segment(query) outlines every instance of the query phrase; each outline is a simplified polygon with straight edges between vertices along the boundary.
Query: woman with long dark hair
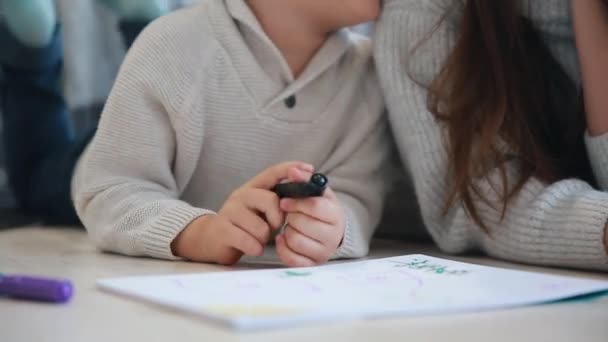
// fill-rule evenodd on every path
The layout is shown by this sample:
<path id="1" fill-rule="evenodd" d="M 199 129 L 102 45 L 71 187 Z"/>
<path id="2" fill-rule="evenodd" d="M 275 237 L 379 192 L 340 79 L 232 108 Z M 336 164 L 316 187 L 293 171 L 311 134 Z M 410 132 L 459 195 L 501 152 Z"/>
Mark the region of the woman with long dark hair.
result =
<path id="1" fill-rule="evenodd" d="M 383 15 L 377 28 L 376 58 L 397 145 L 412 178 L 424 223 L 439 246 L 445 251 L 455 253 L 479 250 L 496 257 L 521 262 L 556 266 L 608 270 L 608 159 L 608 97 L 601 83 L 608 82 L 608 14 L 602 0 L 386 0 Z"/>

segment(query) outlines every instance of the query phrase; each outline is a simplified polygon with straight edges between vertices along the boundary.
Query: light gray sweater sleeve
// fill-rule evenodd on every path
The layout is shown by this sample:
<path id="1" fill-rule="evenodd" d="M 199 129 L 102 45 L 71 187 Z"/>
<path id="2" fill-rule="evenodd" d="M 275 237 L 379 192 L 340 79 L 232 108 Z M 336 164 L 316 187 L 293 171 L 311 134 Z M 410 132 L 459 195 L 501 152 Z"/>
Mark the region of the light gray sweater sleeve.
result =
<path id="1" fill-rule="evenodd" d="M 328 163 L 328 173 L 332 187 L 344 208 L 346 213 L 346 222 L 345 233 L 341 246 L 333 257 L 338 258 L 358 258 L 367 256 L 372 237 L 379 223 L 382 213 L 384 201 L 393 175 L 389 166 L 390 147 L 388 133 L 388 126 L 375 70 L 370 70 L 368 74 L 360 76 L 366 79 L 361 98 L 367 99 L 357 108 L 353 108 L 349 124 L 345 124 L 342 131 L 343 139 L 334 151 Z"/>
<path id="2" fill-rule="evenodd" d="M 444 12 L 438 1 L 400 0 L 387 0 L 378 28 L 376 43 L 376 56 L 381 81 L 390 114 L 390 119 L 401 156 L 411 173 L 425 225 L 440 248 L 447 252 L 458 253 L 480 249 L 492 256 L 520 262 L 565 267 L 608 270 L 608 254 L 603 242 L 608 213 L 608 194 L 593 189 L 590 185 L 578 180 L 565 180 L 549 185 L 532 178 L 527 182 L 516 199 L 511 202 L 503 218 L 501 212 L 478 203 L 481 217 L 489 227 L 490 234 L 483 232 L 470 218 L 461 205 L 450 208 L 446 216 L 442 213 L 447 194 L 447 157 L 442 128 L 426 107 L 426 90 L 418 83 L 431 81 L 442 65 L 456 36 L 449 24 L 442 24 L 433 35 L 429 35 Z M 596 153 L 593 166 L 606 170 L 605 143 L 598 140 L 592 142 L 591 154 Z M 498 202 L 498 196 L 487 181 L 479 180 L 478 186 Z M 515 161 L 506 167 L 509 177 L 517 177 L 517 166 Z M 427 41 L 411 53 L 421 40 L 428 37 Z M 489 178 L 498 181 L 498 173 L 492 173 Z"/>
<path id="3" fill-rule="evenodd" d="M 184 75 L 162 78 L 150 70 L 172 70 L 172 64 L 180 61 L 165 60 L 163 53 L 171 44 L 159 26 L 163 22 L 154 24 L 143 32 L 126 58 L 102 115 L 97 133 L 78 165 L 72 184 L 73 196 L 77 213 L 97 246 L 104 250 L 128 255 L 175 259 L 170 248 L 171 242 L 192 220 L 210 212 L 206 210 L 195 208 L 180 200 L 175 178 L 172 171 L 176 141 L 169 112 L 177 112 L 183 97 L 166 94 L 184 94 L 188 92 L 175 79 Z"/>

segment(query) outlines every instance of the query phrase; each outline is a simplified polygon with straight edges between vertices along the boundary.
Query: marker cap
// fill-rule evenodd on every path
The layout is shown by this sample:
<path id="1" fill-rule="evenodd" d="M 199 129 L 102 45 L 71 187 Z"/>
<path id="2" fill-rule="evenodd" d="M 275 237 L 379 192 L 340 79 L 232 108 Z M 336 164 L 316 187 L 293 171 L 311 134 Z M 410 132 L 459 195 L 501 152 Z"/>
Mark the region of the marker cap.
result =
<path id="1" fill-rule="evenodd" d="M 24 276 L 4 276 L 0 278 L 0 295 L 5 295 L 10 297 L 56 303 L 63 303 L 68 301 L 71 297 L 73 293 L 73 287 L 71 282 L 67 280 L 58 280 Z"/>

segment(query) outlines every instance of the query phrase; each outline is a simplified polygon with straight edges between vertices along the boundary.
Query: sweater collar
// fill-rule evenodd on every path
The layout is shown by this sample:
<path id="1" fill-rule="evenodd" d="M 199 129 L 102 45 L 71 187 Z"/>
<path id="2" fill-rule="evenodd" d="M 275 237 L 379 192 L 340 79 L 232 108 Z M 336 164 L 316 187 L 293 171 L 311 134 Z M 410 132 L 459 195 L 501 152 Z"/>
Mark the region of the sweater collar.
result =
<path id="1" fill-rule="evenodd" d="M 269 107 L 298 91 L 312 82 L 338 62 L 347 52 L 352 45 L 351 34 L 348 29 L 340 30 L 330 37 L 313 58 L 307 67 L 298 79 L 294 79 L 289 66 L 279 50 L 265 33 L 255 16 L 243 0 L 212 1 L 209 17 L 213 25 L 217 39 L 227 52 L 245 85 L 249 90 L 260 107 Z M 255 52 L 261 50 L 269 57 L 270 63 L 260 63 Z M 276 78 L 268 76 L 278 72 L 285 81 L 279 83 Z M 247 33 L 239 29 L 239 23 L 247 28 Z"/>

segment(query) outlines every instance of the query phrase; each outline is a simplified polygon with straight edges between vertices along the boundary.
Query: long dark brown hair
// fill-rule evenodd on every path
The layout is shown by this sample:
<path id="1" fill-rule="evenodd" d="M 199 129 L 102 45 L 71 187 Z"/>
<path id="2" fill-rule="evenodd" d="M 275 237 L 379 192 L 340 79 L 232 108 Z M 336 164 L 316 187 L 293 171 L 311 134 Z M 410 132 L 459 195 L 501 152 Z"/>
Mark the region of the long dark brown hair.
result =
<path id="1" fill-rule="evenodd" d="M 508 205 L 532 176 L 548 184 L 566 178 L 575 177 L 594 183 L 583 141 L 586 125 L 584 116 L 581 92 L 553 56 L 532 24 L 522 13 L 517 1 L 505 0 L 466 0 L 461 4 L 464 11 L 456 43 L 441 71 L 429 86 L 428 109 L 445 125 L 449 159 L 449 188 L 445 211 L 457 204 L 462 204 L 474 221 L 487 231 L 487 227 L 480 217 L 477 205 L 480 201 L 505 214 Z M 490 175 L 497 171 L 501 182 L 489 182 L 501 200 L 498 204 L 477 185 L 480 179 L 490 180 Z M 517 179 L 509 178 L 505 165 L 512 160 L 518 168 Z"/>

